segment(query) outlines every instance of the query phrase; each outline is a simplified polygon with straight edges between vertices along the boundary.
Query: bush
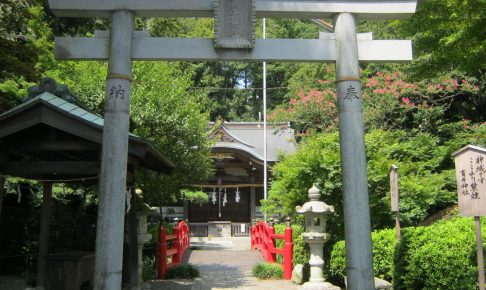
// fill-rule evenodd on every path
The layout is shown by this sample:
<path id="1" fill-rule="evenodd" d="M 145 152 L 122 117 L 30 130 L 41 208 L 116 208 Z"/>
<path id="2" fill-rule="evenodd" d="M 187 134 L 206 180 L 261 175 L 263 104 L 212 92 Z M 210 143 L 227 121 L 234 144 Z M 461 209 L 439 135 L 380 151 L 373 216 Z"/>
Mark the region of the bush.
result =
<path id="1" fill-rule="evenodd" d="M 394 229 L 386 229 L 384 230 L 376 231 L 372 233 L 373 253 L 373 270 L 375 276 L 388 281 L 392 280 L 394 268 L 393 265 L 394 251 L 397 243 L 396 240 L 396 233 Z M 346 274 L 345 241 L 340 241 L 335 244 L 331 253 L 331 257 L 329 270 L 331 275 L 339 279 L 343 279 Z"/>
<path id="2" fill-rule="evenodd" d="M 429 289 L 446 289 L 451 290 L 476 289 L 477 279 L 476 244 L 475 239 L 474 226 L 471 218 L 457 218 L 449 221 L 441 221 L 428 227 L 407 228 L 403 231 L 401 240 L 397 247 L 395 258 L 394 289 L 400 290 Z M 483 240 L 485 235 L 483 230 Z"/>
<path id="3" fill-rule="evenodd" d="M 476 246 L 473 222 L 471 218 L 457 218 L 447 221 L 440 221 L 428 227 L 411 227 L 403 229 L 400 243 L 395 242 L 395 231 L 391 229 L 372 232 L 374 270 L 375 276 L 388 280 L 393 277 L 394 289 L 399 290 L 441 289 L 456 290 L 463 290 L 476 289 L 477 279 Z M 330 269 L 331 274 L 342 279 L 346 273 L 345 244 L 343 240 L 335 244 L 331 254 Z M 483 230 L 483 238 L 486 237 Z"/>
<path id="4" fill-rule="evenodd" d="M 167 273 L 166 274 L 166 279 L 192 279 L 196 277 L 199 277 L 200 274 L 198 269 L 196 268 L 191 264 L 186 264 L 182 265 L 176 266 L 175 267 L 168 269 Z"/>
<path id="5" fill-rule="evenodd" d="M 305 229 L 302 225 L 294 224 L 292 225 L 293 251 L 293 265 L 300 264 L 304 264 L 308 263 L 310 256 L 309 247 L 304 241 L 301 235 Z M 276 234 L 284 234 L 286 228 L 285 224 L 278 224 L 274 226 Z M 284 241 L 282 240 L 277 240 L 276 246 L 282 249 Z M 279 255 L 277 255 L 277 261 L 281 263 L 283 258 Z"/>
<path id="6" fill-rule="evenodd" d="M 282 279 L 283 275 L 283 270 L 282 266 L 276 263 L 260 263 L 253 267 L 253 275 L 258 278 L 261 279 Z"/>
<path id="7" fill-rule="evenodd" d="M 148 281 L 152 280 L 156 278 L 156 271 L 155 258 L 146 256 L 143 257 L 142 274 L 142 280 L 144 281 Z"/>

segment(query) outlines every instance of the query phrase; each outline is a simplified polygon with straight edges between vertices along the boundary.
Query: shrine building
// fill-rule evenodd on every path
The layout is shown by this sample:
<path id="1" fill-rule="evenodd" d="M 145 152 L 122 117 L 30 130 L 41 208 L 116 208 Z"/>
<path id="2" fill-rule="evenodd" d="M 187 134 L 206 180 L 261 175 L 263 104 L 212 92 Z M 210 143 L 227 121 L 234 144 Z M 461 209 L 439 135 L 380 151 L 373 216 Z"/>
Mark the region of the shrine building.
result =
<path id="1" fill-rule="evenodd" d="M 209 200 L 208 204 L 201 204 L 186 202 L 184 208 L 184 216 L 190 221 L 192 236 L 246 236 L 249 232 L 249 227 L 252 219 L 263 217 L 261 210 L 261 202 L 264 198 L 264 130 L 262 122 L 224 122 L 220 124 L 210 123 L 209 128 L 212 132 L 209 137 L 213 143 L 211 152 L 215 170 L 214 175 L 203 184 L 194 185 L 195 189 L 200 189 L 208 194 Z M 290 153 L 296 150 L 294 131 L 288 123 L 267 124 L 267 164 L 268 180 L 271 175 L 271 168 L 278 160 L 279 154 Z"/>

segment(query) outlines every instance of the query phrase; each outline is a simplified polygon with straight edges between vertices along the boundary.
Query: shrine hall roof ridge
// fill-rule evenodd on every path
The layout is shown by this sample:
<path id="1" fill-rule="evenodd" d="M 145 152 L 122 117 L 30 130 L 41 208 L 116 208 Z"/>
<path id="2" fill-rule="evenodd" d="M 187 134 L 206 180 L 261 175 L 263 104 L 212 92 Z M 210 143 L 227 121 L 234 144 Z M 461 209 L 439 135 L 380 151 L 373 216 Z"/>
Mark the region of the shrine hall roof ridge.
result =
<path id="1" fill-rule="evenodd" d="M 50 107 L 58 111 L 91 127 L 102 131 L 104 124 L 104 120 L 100 115 L 86 110 L 75 104 L 61 98 L 49 92 L 44 92 L 39 95 L 11 109 L 0 114 L 0 122 L 24 111 L 40 103 Z M 166 157 L 161 153 L 147 140 L 134 134 L 129 132 L 129 140 L 145 146 L 148 154 L 160 162 L 159 166 L 160 168 L 165 167 L 163 171 L 167 171 L 169 168 L 173 168 L 174 164 Z M 0 134 L 1 138 L 4 134 Z"/>
<path id="2" fill-rule="evenodd" d="M 224 151 L 225 148 L 231 150 L 239 150 L 250 154 L 259 161 L 263 162 L 264 158 L 263 139 L 263 122 L 223 122 L 220 129 L 229 133 L 236 140 L 228 141 L 217 141 L 213 146 L 213 151 Z M 288 122 L 267 124 L 267 161 L 272 162 L 277 162 L 279 153 L 293 153 L 296 149 L 296 145 L 294 131 Z M 210 122 L 210 126 L 215 124 Z"/>

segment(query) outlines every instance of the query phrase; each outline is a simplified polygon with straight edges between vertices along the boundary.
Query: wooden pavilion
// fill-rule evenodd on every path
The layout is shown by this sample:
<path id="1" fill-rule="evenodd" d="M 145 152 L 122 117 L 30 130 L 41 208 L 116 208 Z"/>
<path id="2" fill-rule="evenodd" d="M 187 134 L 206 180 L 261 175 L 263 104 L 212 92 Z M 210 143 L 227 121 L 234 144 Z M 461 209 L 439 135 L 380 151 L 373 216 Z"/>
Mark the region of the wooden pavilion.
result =
<path id="1" fill-rule="evenodd" d="M 214 142 L 212 146 L 212 158 L 214 163 L 215 173 L 205 184 L 195 185 L 195 189 L 199 188 L 208 193 L 210 203 L 204 204 L 196 204 L 186 203 L 185 214 L 189 220 L 192 227 L 191 232 L 196 235 L 223 236 L 247 235 L 249 226 L 252 219 L 262 217 L 260 200 L 264 199 L 264 135 L 262 122 L 225 122 L 218 125 L 210 124 L 211 134 L 209 138 Z M 288 123 L 281 123 L 267 125 L 267 152 L 268 176 L 272 175 L 270 167 L 277 162 L 279 153 L 289 153 L 295 151 L 296 145 L 293 130 Z"/>
<path id="2" fill-rule="evenodd" d="M 39 86 L 34 87 L 29 90 L 29 100 L 6 112 L 0 114 L 0 178 L 0 210 L 2 205 L 3 189 L 5 180 L 2 176 L 20 177 L 33 180 L 42 181 L 44 185 L 40 235 L 37 284 L 41 286 L 46 285 L 45 260 L 48 254 L 49 221 L 51 210 L 52 183 L 61 182 L 79 182 L 96 183 L 100 172 L 100 163 L 103 123 L 102 117 L 87 110 L 72 97 L 64 86 L 58 86 L 53 79 L 43 79 Z M 129 139 L 127 173 L 127 190 L 131 190 L 134 197 L 134 172 L 141 167 L 168 174 L 173 167 L 172 163 L 147 141 L 130 133 Z M 130 282 L 133 286 L 138 284 L 138 254 L 137 219 L 135 210 L 130 210 L 127 215 L 127 229 L 130 247 L 128 255 L 131 267 L 130 274 Z M 130 199 L 131 204 L 135 206 L 135 198 Z"/>

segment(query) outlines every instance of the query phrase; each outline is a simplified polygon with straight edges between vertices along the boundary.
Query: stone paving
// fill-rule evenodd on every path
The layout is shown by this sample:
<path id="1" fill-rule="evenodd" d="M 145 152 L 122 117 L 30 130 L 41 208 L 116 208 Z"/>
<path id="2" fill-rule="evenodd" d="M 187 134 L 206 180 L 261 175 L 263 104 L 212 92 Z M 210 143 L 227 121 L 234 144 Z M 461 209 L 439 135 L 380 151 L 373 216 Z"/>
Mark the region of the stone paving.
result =
<path id="1" fill-rule="evenodd" d="M 191 247 L 199 249 L 188 251 L 184 258 L 184 261 L 192 264 L 200 270 L 201 277 L 196 279 L 192 282 L 185 280 L 179 280 L 155 282 L 151 282 L 152 290 L 213 290 L 234 289 L 271 290 L 275 289 L 284 290 L 296 290 L 298 286 L 289 281 L 281 280 L 259 280 L 254 277 L 251 272 L 254 265 L 263 261 L 258 251 L 252 251 L 248 248 L 250 243 L 248 238 L 229 238 L 218 240 L 219 239 L 206 240 L 191 240 Z"/>

